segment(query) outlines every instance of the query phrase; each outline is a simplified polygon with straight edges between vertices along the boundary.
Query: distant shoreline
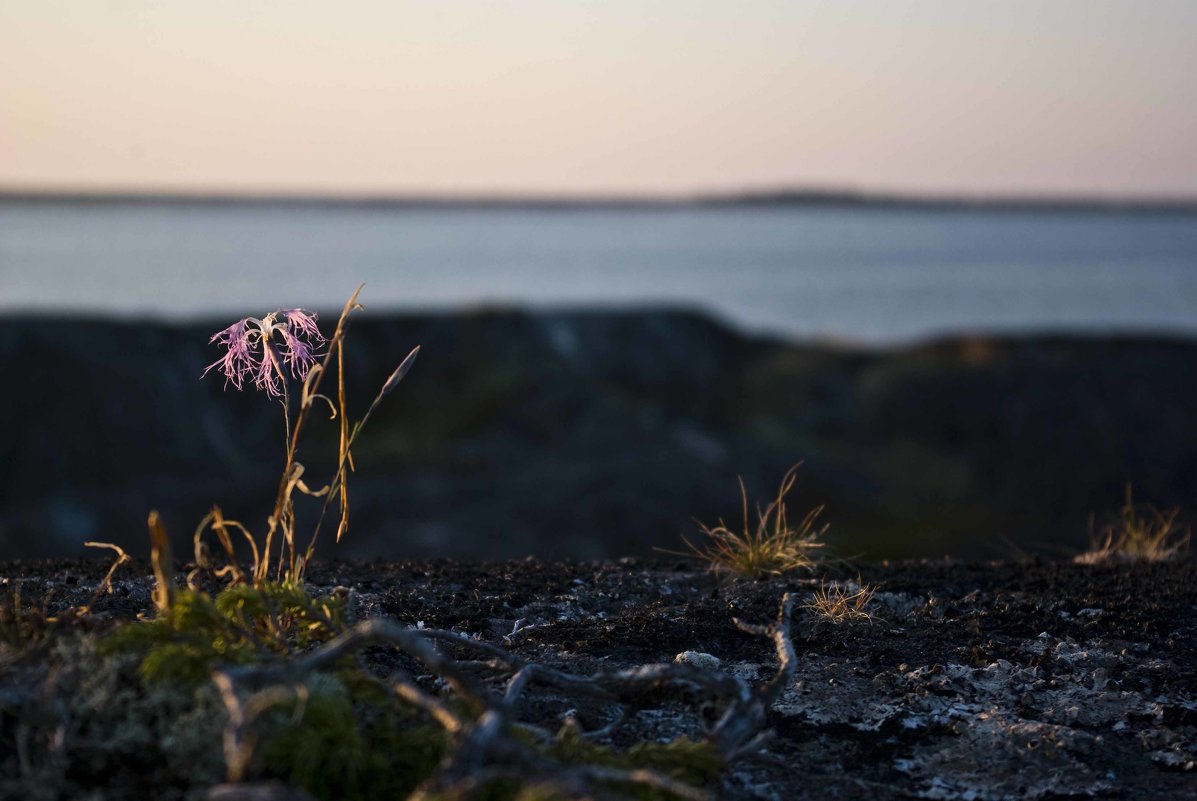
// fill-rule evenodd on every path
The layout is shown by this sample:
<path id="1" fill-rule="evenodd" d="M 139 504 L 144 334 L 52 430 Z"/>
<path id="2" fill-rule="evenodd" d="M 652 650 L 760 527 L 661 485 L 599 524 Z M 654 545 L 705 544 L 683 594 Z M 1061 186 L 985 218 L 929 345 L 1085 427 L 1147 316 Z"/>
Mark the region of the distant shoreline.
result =
<path id="1" fill-rule="evenodd" d="M 706 208 L 760 208 L 765 207 L 937 211 L 1116 213 L 1197 215 L 1197 197 L 1125 198 L 1108 196 L 1026 195 L 929 195 L 804 189 L 695 194 L 687 196 L 519 196 L 495 194 L 461 195 L 377 194 L 298 194 L 274 193 L 108 191 L 0 189 L 0 202 L 64 204 L 131 204 L 160 205 L 428 209 L 496 209 L 548 211 L 595 210 L 660 210 Z"/>
<path id="2" fill-rule="evenodd" d="M 498 303 L 456 306 L 363 308 L 358 319 L 384 327 L 455 326 L 467 324 L 503 324 L 545 329 L 555 324 L 601 326 L 659 324 L 695 326 L 748 342 L 801 349 L 815 353 L 882 355 L 924 350 L 970 351 L 995 347 L 1135 347 L 1140 346 L 1197 347 L 1197 331 L 1170 326 L 1151 327 L 1077 327 L 1044 325 L 1021 328 L 984 327 L 934 330 L 922 335 L 884 339 L 854 338 L 833 333 L 789 334 L 778 331 L 748 329 L 738 322 L 710 310 L 683 304 L 608 305 L 568 304 L 541 306 Z M 129 331 L 186 332 L 199 342 L 207 339 L 211 331 L 228 323 L 229 310 L 177 316 L 71 308 L 0 308 L 0 342 L 6 330 L 78 327 Z M 339 309 L 315 306 L 314 310 L 325 320 L 335 318 Z"/>

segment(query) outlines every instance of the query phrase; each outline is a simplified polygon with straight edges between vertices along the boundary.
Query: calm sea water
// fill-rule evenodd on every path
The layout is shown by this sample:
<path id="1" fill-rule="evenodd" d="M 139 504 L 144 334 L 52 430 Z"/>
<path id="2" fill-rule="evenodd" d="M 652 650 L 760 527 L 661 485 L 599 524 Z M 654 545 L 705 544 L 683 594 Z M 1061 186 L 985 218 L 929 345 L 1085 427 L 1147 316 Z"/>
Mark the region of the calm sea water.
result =
<path id="1" fill-rule="evenodd" d="M 362 298 L 371 312 L 500 304 L 536 307 L 673 305 L 700 308 L 751 331 L 885 343 L 961 331 L 1197 332 L 1197 216 L 781 208 L 605 210 L 432 209 L 40 203 L 0 202 L 0 312 L 50 310 L 175 319 L 260 313 L 283 305 L 335 309 L 360 281 L 368 285 Z"/>

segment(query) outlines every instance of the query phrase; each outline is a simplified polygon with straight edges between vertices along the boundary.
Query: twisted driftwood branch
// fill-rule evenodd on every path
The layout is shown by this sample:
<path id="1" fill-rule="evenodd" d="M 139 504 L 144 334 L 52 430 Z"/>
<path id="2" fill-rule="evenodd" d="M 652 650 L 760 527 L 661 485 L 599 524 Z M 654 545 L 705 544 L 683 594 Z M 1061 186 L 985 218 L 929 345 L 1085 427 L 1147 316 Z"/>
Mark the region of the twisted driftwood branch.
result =
<path id="1" fill-rule="evenodd" d="M 457 799 L 498 778 L 528 779 L 566 791 L 584 791 L 593 783 L 639 785 L 659 789 L 689 801 L 708 798 L 705 792 L 651 770 L 562 763 L 511 735 L 516 729 L 544 734 L 537 726 L 517 719 L 521 699 L 534 684 L 607 701 L 621 708 L 615 720 L 590 736 L 609 734 L 624 718 L 625 697 L 668 686 L 687 686 L 712 696 L 724 706 L 717 722 L 705 732 L 708 740 L 727 763 L 762 749 L 772 733 L 764 729 L 769 709 L 793 678 L 796 656 L 790 636 L 793 596 L 784 594 L 775 623 L 754 626 L 735 619 L 739 630 L 772 640 L 780 666 L 770 679 L 756 687 L 728 674 L 684 664 L 649 664 L 621 670 L 604 670 L 588 676 L 569 674 L 526 660 L 495 645 L 447 630 L 410 628 L 382 618 L 364 621 L 305 655 L 278 664 L 222 668 L 213 676 L 230 715 L 224 741 L 230 782 L 243 779 L 254 744 L 253 723 L 267 708 L 294 700 L 305 701 L 301 677 L 330 667 L 345 657 L 377 643 L 390 645 L 420 661 L 431 673 L 443 679 L 475 713 L 473 719 L 460 715 L 400 672 L 384 682 L 400 698 L 426 713 L 453 738 L 455 746 L 437 771 L 412 797 L 417 800 L 435 795 Z M 510 673 L 501 693 L 496 693 L 465 667 L 479 664 Z M 468 652 L 480 659 L 463 662 L 445 654 L 436 644 Z M 243 696 L 238 687 L 257 690 Z"/>

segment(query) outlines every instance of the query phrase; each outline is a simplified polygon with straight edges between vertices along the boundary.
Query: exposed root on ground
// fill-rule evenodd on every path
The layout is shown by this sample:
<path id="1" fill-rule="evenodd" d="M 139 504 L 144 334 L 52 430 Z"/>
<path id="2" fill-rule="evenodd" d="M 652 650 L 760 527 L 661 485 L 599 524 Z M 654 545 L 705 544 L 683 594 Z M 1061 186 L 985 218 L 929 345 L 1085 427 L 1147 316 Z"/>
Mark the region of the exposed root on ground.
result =
<path id="1" fill-rule="evenodd" d="M 650 664 L 622 670 L 601 671 L 587 676 L 566 673 L 522 658 L 498 646 L 453 631 L 407 627 L 385 619 L 366 620 L 305 655 L 277 664 L 222 668 L 213 675 L 229 714 L 223 745 L 230 783 L 243 780 L 255 745 L 254 722 L 267 710 L 284 703 L 304 703 L 303 676 L 329 668 L 370 646 L 388 645 L 415 659 L 452 691 L 456 703 L 427 691 L 416 678 L 398 670 L 383 682 L 396 696 L 427 714 L 451 737 L 452 747 L 434 774 L 417 789 L 412 799 L 465 798 L 473 791 L 499 779 L 525 782 L 570 796 L 587 793 L 596 785 L 646 786 L 685 799 L 706 799 L 707 792 L 655 771 L 562 761 L 539 747 L 553 735 L 523 713 L 525 699 L 535 687 L 602 703 L 613 710 L 613 722 L 582 737 L 608 737 L 621 723 L 627 710 L 641 705 L 646 693 L 669 689 L 696 692 L 717 704 L 715 723 L 703 726 L 703 737 L 726 764 L 757 752 L 769 738 L 764 726 L 770 707 L 793 678 L 796 658 L 790 635 L 793 596 L 784 594 L 775 623 L 755 626 L 736 620 L 739 630 L 772 640 L 779 664 L 773 677 L 756 686 L 731 675 L 686 664 Z"/>

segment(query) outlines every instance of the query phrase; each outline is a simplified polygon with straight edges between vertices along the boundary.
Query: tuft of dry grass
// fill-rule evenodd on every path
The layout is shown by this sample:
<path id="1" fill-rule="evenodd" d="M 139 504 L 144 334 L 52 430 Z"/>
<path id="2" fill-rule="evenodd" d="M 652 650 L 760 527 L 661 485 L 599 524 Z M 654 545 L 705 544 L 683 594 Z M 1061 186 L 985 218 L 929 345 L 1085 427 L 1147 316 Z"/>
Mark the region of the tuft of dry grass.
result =
<path id="1" fill-rule="evenodd" d="M 810 510 L 796 526 L 790 524 L 787 514 L 786 498 L 794 486 L 799 465 L 790 468 L 783 478 L 776 496 L 764 509 L 757 507 L 757 521 L 755 525 L 750 524 L 748 499 L 743 480 L 739 480 L 742 503 L 742 529 L 738 531 L 727 526 L 721 519 L 716 527 L 699 523 L 700 531 L 707 541 L 698 545 L 683 537 L 692 553 L 707 563 L 715 573 L 727 572 L 751 579 L 803 569 L 810 569 L 816 564 L 816 553 L 825 545 L 821 540 L 828 526 L 815 527 L 823 509 L 821 505 Z"/>
<path id="2" fill-rule="evenodd" d="M 1120 511 L 1098 531 L 1090 521 L 1090 550 L 1075 557 L 1074 562 L 1081 564 L 1102 564 L 1112 562 L 1159 562 L 1174 558 L 1188 549 L 1191 538 L 1191 529 L 1178 523 L 1180 508 L 1163 511 L 1149 505 L 1135 504 L 1131 487 L 1128 483 L 1124 503 Z"/>
<path id="3" fill-rule="evenodd" d="M 802 607 L 811 610 L 813 614 L 824 621 L 834 624 L 849 622 L 871 622 L 874 618 L 868 607 L 876 591 L 875 588 L 862 584 L 858 578 L 857 583 L 846 585 L 834 583 L 829 586 L 822 582 L 818 591 L 812 593 L 810 601 Z"/>

